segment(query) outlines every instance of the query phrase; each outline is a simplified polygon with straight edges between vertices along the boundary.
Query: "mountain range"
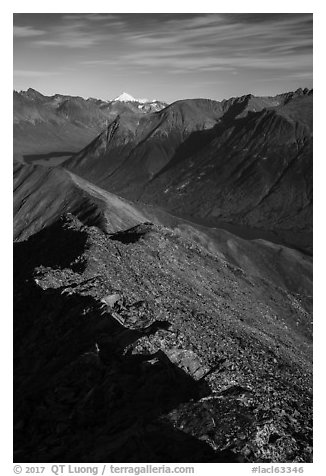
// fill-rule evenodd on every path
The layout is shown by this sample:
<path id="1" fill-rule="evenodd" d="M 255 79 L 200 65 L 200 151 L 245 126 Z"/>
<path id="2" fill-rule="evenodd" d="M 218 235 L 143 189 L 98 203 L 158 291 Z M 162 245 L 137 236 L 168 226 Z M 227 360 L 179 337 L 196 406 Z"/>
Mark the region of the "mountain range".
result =
<path id="1" fill-rule="evenodd" d="M 200 99 L 196 100 L 178 101 L 158 112 L 141 116 L 119 116 L 89 145 L 65 163 L 66 168 L 86 178 L 90 178 L 96 185 L 129 199 L 164 207 L 174 214 L 210 226 L 242 227 L 244 236 L 265 237 L 311 253 L 312 245 L 312 90 L 299 90 L 294 93 L 280 95 L 273 98 L 261 98 L 250 95 L 221 102 Z"/>
<path id="2" fill-rule="evenodd" d="M 45 96 L 32 89 L 14 94 L 14 462 L 274 462 L 312 462 L 312 90 L 304 89 L 271 97 L 244 96 L 220 101 L 205 99 L 180 100 L 168 105 L 157 101 L 136 100 L 126 93 L 110 101 L 58 95 Z"/>
<path id="3" fill-rule="evenodd" d="M 78 150 L 92 140 L 105 126 L 108 121 L 112 121 L 118 114 L 140 114 L 159 110 L 165 107 L 166 103 L 158 101 L 137 100 L 125 93 L 119 97 L 108 101 L 92 98 L 85 99 L 81 97 L 57 94 L 50 96 L 46 96 L 30 87 L 27 91 L 14 92 L 13 98 L 14 108 L 14 155 L 21 160 L 23 155 L 32 156 L 36 153 L 69 152 L 61 156 L 66 156 L 73 152 Z"/>

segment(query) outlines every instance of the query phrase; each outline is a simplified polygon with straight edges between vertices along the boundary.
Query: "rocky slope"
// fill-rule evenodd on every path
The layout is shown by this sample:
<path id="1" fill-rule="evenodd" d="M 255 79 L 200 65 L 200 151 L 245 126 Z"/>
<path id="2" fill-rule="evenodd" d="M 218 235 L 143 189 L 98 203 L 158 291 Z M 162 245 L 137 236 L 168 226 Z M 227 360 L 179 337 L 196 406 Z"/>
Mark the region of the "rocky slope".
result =
<path id="1" fill-rule="evenodd" d="M 167 228 L 147 223 L 109 235 L 97 227 L 84 225 L 72 215 L 67 215 L 24 241 L 15 243 L 14 293 L 15 393 L 14 403 L 15 461 L 34 462 L 115 462 L 248 461 L 299 462 L 311 460 L 311 318 L 298 297 L 262 279 L 248 275 L 238 268 Z"/>
<path id="2" fill-rule="evenodd" d="M 36 165 L 27 165 L 16 163 L 14 167 L 14 240 L 19 241 L 24 240 L 57 221 L 62 214 L 71 213 L 78 217 L 84 224 L 98 227 L 105 232 L 112 233 L 148 221 L 171 228 L 179 235 L 190 238 L 208 251 L 233 264 L 240 267 L 248 274 L 265 279 L 282 286 L 289 291 L 303 295 L 309 300 L 312 294 L 312 259 L 295 250 L 263 240 L 246 240 L 224 230 L 204 227 L 179 218 L 159 209 L 130 202 L 104 190 L 60 167 L 48 167 Z"/>
<path id="3" fill-rule="evenodd" d="M 310 252 L 312 248 L 312 91 L 298 91 L 270 98 L 256 98 L 251 95 L 220 102 L 205 100 L 177 101 L 160 112 L 139 117 L 133 116 L 119 116 L 88 146 L 65 163 L 65 167 L 105 189 L 131 199 L 161 206 L 177 215 L 211 226 L 235 225 L 256 233 L 256 237 L 265 237 Z"/>
<path id="4" fill-rule="evenodd" d="M 16 164 L 15 175 L 14 313 L 14 461 L 52 462 L 57 461 L 102 462 L 261 461 L 311 461 L 311 260 L 300 253 L 268 242 L 243 240 L 225 231 L 199 227 L 154 208 L 135 205 L 99 188 L 62 168 Z"/>

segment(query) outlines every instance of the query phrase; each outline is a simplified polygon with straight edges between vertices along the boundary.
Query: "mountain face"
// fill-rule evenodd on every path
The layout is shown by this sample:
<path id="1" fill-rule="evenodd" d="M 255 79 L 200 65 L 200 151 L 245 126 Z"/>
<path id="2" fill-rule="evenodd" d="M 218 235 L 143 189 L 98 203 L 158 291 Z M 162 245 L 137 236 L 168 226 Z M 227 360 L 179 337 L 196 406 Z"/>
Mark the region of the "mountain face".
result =
<path id="1" fill-rule="evenodd" d="M 91 98 L 87 99 L 65 95 L 56 94 L 52 96 L 45 96 L 31 88 L 26 91 L 14 92 L 13 100 L 14 112 L 14 153 L 16 157 L 27 156 L 27 160 L 38 154 L 41 159 L 43 154 L 45 159 L 52 153 L 66 157 L 86 146 L 105 126 L 108 121 L 112 121 L 118 114 L 141 114 L 159 110 L 167 105 L 158 101 L 148 102 L 137 102 L 133 97 L 131 101 L 121 100 L 107 101 Z"/>
<path id="2" fill-rule="evenodd" d="M 99 186 L 124 197 L 162 207 L 177 215 L 211 226 L 236 226 L 246 236 L 263 237 L 311 252 L 312 246 L 312 90 L 299 90 L 294 93 L 283 94 L 272 98 L 258 98 L 251 95 L 219 102 L 207 100 L 197 100 L 177 101 L 159 112 L 142 116 L 119 116 L 88 146 L 65 163 L 65 167 L 77 174 L 89 179 Z"/>
<path id="3" fill-rule="evenodd" d="M 312 462 L 312 258 L 310 252 L 312 196 L 312 91 L 304 90 L 261 99 L 250 95 L 219 102 L 205 99 L 178 101 L 157 112 L 141 112 L 137 101 L 115 100 L 111 102 L 58 95 L 46 97 L 33 90 L 16 95 L 15 121 L 24 137 L 13 136 L 20 147 L 33 139 L 38 159 L 42 151 L 62 153 L 65 140 L 78 146 L 78 134 L 93 135 L 88 144 L 60 165 L 34 159 L 14 162 L 14 462 L 22 462 L 245 462 Z"/>

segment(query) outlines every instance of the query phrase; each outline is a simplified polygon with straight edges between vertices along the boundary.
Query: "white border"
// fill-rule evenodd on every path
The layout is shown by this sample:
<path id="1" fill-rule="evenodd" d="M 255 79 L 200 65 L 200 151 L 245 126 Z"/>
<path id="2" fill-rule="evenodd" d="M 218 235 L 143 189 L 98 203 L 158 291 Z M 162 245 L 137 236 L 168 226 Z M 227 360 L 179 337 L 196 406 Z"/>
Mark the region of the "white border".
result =
<path id="1" fill-rule="evenodd" d="M 135 13 L 169 13 L 193 12 L 200 13 L 255 13 L 314 13 L 314 194 L 314 254 L 318 257 L 315 261 L 314 276 L 315 319 L 314 346 L 314 463 L 304 465 L 305 474 L 321 475 L 326 472 L 322 467 L 324 456 L 325 407 L 323 386 L 325 377 L 324 365 L 325 329 L 325 303 L 323 299 L 324 288 L 326 284 L 324 244 L 326 238 L 325 227 L 325 155 L 322 151 L 325 147 L 325 80 L 326 76 L 324 71 L 326 42 L 324 32 L 326 28 L 325 7 L 322 1 L 286 1 L 275 0 L 269 4 L 256 1 L 230 1 L 217 3 L 213 1 L 196 1 L 179 2 L 167 0 L 162 3 L 146 1 L 111 2 L 94 0 L 90 3 L 83 0 L 76 2 L 59 0 L 49 3 L 38 1 L 12 1 L 10 5 L 3 4 L 0 18 L 1 24 L 2 47 L 1 96 L 1 137 L 2 143 L 1 172 L 1 249 L 3 258 L 1 273 L 1 301 L 2 305 L 0 358 L 2 383 L 1 416 L 2 430 L 0 467 L 5 475 L 12 474 L 12 327 L 12 209 L 10 205 L 12 201 L 12 72 L 12 13 L 78 13 L 82 12 Z M 201 474 L 223 475 L 236 474 L 250 474 L 251 465 L 218 464 L 220 465 L 197 465 L 196 475 Z"/>

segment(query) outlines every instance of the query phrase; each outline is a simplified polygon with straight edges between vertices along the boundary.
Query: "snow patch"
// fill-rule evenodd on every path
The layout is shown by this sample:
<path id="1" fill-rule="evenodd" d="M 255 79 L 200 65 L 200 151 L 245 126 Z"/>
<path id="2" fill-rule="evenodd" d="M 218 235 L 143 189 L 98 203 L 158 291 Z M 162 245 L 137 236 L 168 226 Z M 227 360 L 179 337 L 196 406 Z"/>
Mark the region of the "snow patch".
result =
<path id="1" fill-rule="evenodd" d="M 113 101 L 128 102 L 137 102 L 143 104 L 154 102 L 155 102 L 154 100 L 152 101 L 146 98 L 135 98 L 131 95 L 129 93 L 123 92 L 122 94 L 117 97 L 113 99 Z"/>
<path id="2" fill-rule="evenodd" d="M 129 94 L 125 92 L 122 93 L 122 94 L 114 99 L 113 100 L 113 101 L 128 102 L 133 102 L 137 100 L 132 96 Z"/>

